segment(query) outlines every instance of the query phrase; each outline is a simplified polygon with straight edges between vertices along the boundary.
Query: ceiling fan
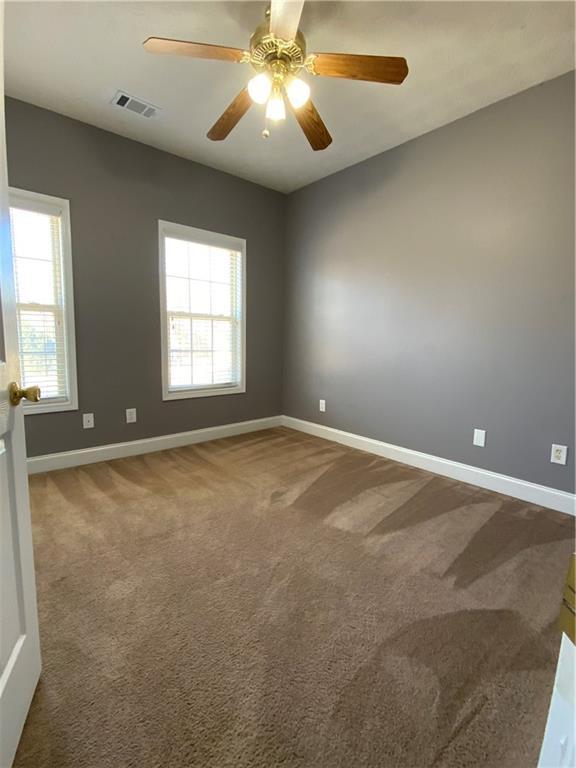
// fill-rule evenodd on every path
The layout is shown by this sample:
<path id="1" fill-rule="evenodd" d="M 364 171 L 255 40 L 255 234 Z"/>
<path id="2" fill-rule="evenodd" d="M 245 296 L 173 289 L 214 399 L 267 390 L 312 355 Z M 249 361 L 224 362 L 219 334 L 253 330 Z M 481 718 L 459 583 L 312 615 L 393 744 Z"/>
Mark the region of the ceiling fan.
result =
<path id="1" fill-rule="evenodd" d="M 323 150 L 331 144 L 332 138 L 310 98 L 310 86 L 298 76 L 303 70 L 313 75 L 395 84 L 402 84 L 408 73 L 406 58 L 334 53 L 307 53 L 304 35 L 298 29 L 304 0 L 272 0 L 264 22 L 257 27 L 250 40 L 250 50 L 166 38 L 150 37 L 143 44 L 145 49 L 150 52 L 251 64 L 257 73 L 240 92 L 208 132 L 207 137 L 215 142 L 225 139 L 248 110 L 253 102 L 266 105 L 266 125 L 263 132 L 264 138 L 269 135 L 268 120 L 275 121 L 285 120 L 286 112 L 284 95 L 313 150 Z"/>

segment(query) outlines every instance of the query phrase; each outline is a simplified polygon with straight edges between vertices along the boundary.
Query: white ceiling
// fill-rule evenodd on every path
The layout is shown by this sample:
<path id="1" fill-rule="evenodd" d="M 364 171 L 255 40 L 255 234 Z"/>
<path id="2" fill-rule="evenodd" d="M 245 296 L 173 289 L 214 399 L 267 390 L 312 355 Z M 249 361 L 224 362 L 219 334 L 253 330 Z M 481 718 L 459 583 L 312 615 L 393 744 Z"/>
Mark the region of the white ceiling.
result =
<path id="1" fill-rule="evenodd" d="M 143 50 L 141 42 L 150 35 L 209 42 L 246 48 L 252 30 L 261 21 L 266 2 L 7 2 L 6 7 L 6 90 L 9 95 L 282 191 L 291 191 L 452 121 L 482 107 L 574 68 L 574 4 L 563 2 L 307 2 L 301 23 L 310 51 L 344 52 L 406 56 L 411 72 L 402 87 L 310 77 L 314 101 L 333 136 L 334 142 L 326 151 L 313 153 L 293 118 L 273 130 L 270 139 L 262 140 L 263 108 L 254 106 L 225 142 L 212 143 L 205 136 L 208 129 L 250 77 L 250 66 L 149 54 Z M 118 88 L 163 108 L 158 116 L 147 120 L 109 104 Z"/>

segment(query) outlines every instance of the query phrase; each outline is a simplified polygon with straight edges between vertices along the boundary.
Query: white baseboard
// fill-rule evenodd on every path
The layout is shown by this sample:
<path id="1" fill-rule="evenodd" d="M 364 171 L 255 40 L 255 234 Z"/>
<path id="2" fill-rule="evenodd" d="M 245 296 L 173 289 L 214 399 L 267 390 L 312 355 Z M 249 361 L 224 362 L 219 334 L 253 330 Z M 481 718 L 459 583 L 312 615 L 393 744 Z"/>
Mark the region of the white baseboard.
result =
<path id="1" fill-rule="evenodd" d="M 468 465 L 423 453 L 322 425 L 287 416 L 275 416 L 259 419 L 132 441 L 28 458 L 28 474 L 44 472 L 168 449 L 261 430 L 280 426 L 284 426 L 357 449 L 526 501 L 576 516 L 576 495 Z"/>
<path id="2" fill-rule="evenodd" d="M 333 428 L 287 416 L 281 416 L 281 425 L 351 447 L 461 481 L 572 515 L 576 517 L 576 495 L 479 468 L 427 454 Z"/>
<path id="3" fill-rule="evenodd" d="M 246 433 L 281 426 L 281 416 L 275 416 L 195 430 L 185 432 L 137 440 L 27 458 L 28 473 L 32 474 L 105 461 L 113 459 L 143 454 Z"/>

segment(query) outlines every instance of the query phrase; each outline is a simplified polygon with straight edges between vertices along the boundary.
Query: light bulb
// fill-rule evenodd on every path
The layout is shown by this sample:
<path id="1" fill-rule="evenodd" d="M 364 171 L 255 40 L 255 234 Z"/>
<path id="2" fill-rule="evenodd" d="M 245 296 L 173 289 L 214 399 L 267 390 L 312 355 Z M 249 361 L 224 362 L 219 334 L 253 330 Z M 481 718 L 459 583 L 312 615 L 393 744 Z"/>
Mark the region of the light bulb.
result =
<path id="1" fill-rule="evenodd" d="M 248 84 L 248 91 L 251 98 L 256 104 L 265 104 L 269 97 L 272 87 L 272 81 L 268 74 L 264 73 L 260 73 L 251 79 Z"/>
<path id="2" fill-rule="evenodd" d="M 298 78 L 291 78 L 286 88 L 288 97 L 292 106 L 297 109 L 303 106 L 308 100 L 310 96 L 310 87 L 306 82 Z"/>
<path id="3" fill-rule="evenodd" d="M 265 115 L 269 120 L 278 121 L 284 120 L 286 116 L 284 100 L 279 89 L 275 89 L 268 101 Z"/>

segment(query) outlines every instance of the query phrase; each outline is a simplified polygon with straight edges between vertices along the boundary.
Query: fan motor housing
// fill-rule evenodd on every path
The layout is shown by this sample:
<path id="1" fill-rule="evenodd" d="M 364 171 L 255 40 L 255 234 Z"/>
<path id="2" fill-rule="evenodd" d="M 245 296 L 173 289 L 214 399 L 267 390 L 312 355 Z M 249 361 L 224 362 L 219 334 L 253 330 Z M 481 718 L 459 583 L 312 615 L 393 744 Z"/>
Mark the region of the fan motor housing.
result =
<path id="1" fill-rule="evenodd" d="M 306 44 L 304 36 L 299 30 L 295 39 L 288 41 L 282 40 L 269 32 L 269 22 L 266 21 L 256 29 L 250 40 L 250 62 L 257 71 L 269 69 L 275 64 L 282 64 L 287 73 L 294 73 L 304 66 L 306 59 Z"/>

